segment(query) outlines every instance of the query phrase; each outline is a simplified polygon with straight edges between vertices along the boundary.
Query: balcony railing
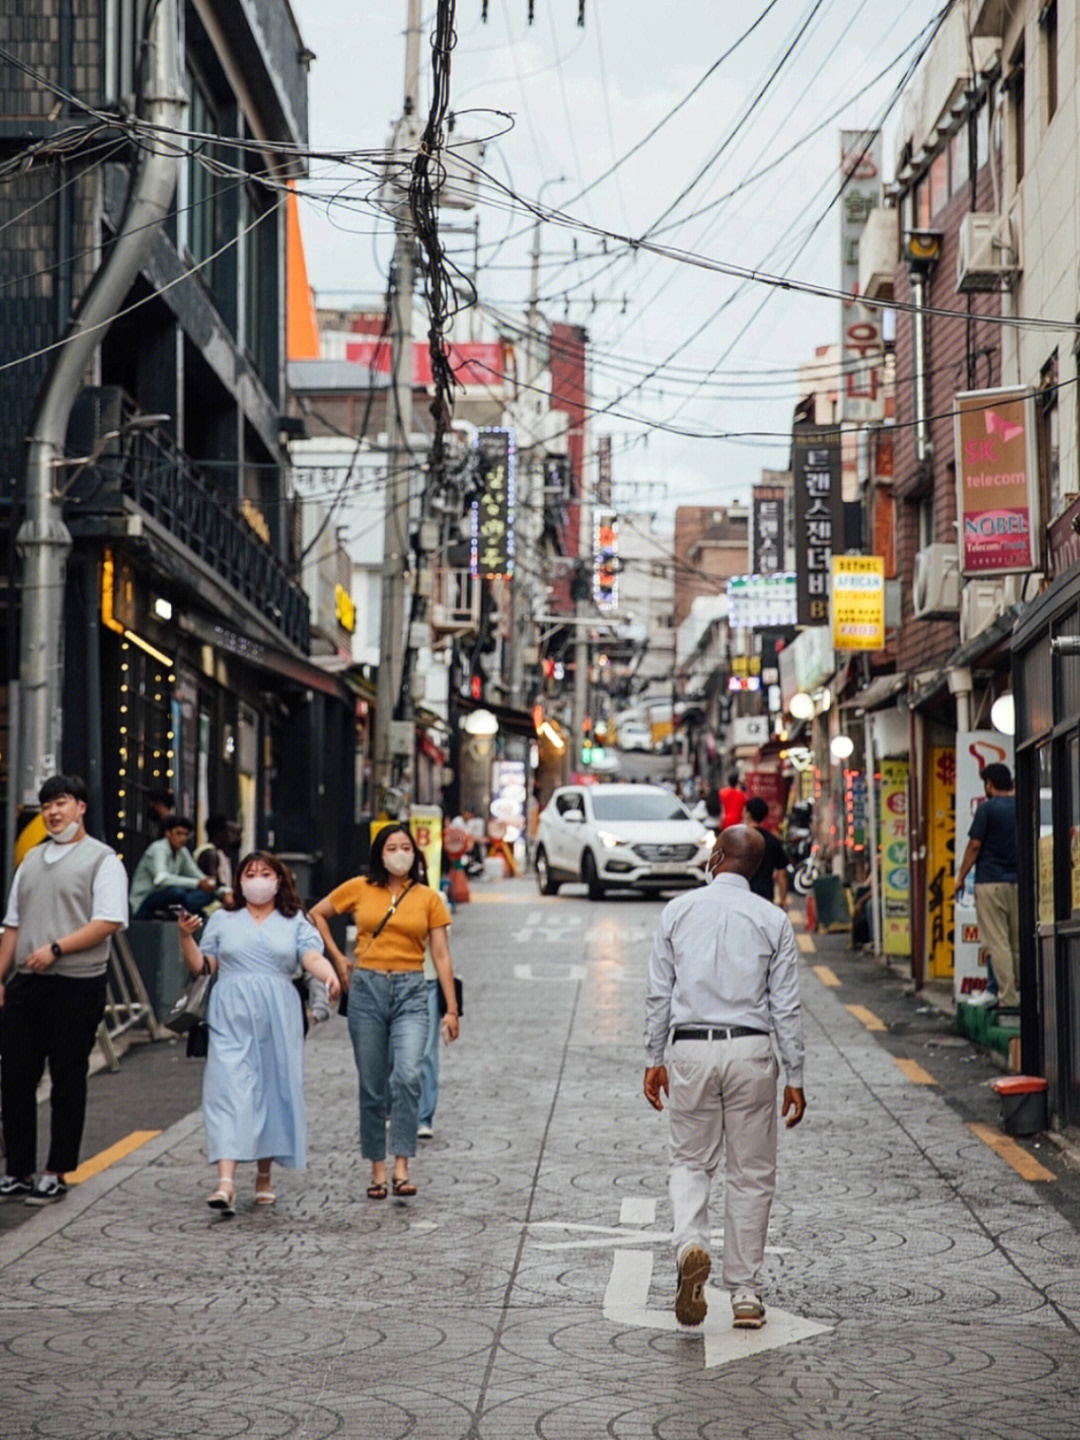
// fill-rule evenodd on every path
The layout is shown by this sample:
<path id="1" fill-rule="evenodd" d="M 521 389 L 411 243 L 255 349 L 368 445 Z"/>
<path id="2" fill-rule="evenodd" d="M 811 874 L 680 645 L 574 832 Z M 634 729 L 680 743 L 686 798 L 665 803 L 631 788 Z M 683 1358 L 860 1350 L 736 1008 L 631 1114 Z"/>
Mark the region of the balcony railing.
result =
<path id="1" fill-rule="evenodd" d="M 237 506 L 221 497 L 193 462 L 157 426 L 140 427 L 140 416 L 125 396 L 117 409 L 116 390 L 101 395 L 109 400 L 107 424 L 103 416 L 94 428 L 98 438 L 85 446 L 89 458 L 71 474 L 66 513 L 81 519 L 118 513 L 128 501 L 167 530 L 174 539 L 206 563 L 227 587 L 257 608 L 291 644 L 307 654 L 310 640 L 310 610 L 308 597 L 273 550 L 254 531 Z"/>

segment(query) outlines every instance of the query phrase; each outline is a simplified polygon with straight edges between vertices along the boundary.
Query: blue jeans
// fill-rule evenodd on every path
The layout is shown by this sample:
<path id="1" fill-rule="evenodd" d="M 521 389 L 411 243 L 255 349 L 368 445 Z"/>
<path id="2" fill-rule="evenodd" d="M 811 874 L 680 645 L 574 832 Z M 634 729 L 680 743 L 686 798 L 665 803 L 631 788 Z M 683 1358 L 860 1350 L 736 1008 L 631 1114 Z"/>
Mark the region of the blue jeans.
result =
<path id="1" fill-rule="evenodd" d="M 142 901 L 132 917 L 135 921 L 152 919 L 158 911 L 164 910 L 173 905 L 181 905 L 189 914 L 200 913 L 218 898 L 215 891 L 201 889 L 196 885 L 187 885 L 179 883 L 154 890 Z"/>
<path id="2" fill-rule="evenodd" d="M 439 1010 L 439 996 L 440 986 L 438 980 L 427 980 L 428 1031 L 421 1064 L 421 1086 L 418 1110 L 418 1120 L 420 1124 L 432 1126 L 438 1095 L 440 1015 Z"/>
<path id="3" fill-rule="evenodd" d="M 416 1152 L 416 1134 L 421 1083 L 421 1063 L 428 1030 L 427 984 L 421 972 L 391 973 L 359 968 L 353 970 L 349 990 L 348 1023 L 359 1079 L 360 1145 L 362 1157 L 372 1161 L 384 1161 L 387 1153 L 386 1117 L 389 1103 L 391 1114 L 390 1149 L 394 1155 L 413 1156 Z"/>

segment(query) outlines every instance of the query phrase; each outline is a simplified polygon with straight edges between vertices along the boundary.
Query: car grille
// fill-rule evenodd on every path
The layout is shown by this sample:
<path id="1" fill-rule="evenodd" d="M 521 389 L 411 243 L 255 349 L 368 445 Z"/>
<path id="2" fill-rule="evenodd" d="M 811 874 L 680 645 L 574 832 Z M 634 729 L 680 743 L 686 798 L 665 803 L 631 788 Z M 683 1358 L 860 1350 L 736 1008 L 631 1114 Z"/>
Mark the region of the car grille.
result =
<path id="1" fill-rule="evenodd" d="M 676 863 L 689 861 L 695 855 L 697 847 L 692 844 L 637 844 L 632 847 L 633 853 L 643 860 L 652 863 L 660 862 Z"/>

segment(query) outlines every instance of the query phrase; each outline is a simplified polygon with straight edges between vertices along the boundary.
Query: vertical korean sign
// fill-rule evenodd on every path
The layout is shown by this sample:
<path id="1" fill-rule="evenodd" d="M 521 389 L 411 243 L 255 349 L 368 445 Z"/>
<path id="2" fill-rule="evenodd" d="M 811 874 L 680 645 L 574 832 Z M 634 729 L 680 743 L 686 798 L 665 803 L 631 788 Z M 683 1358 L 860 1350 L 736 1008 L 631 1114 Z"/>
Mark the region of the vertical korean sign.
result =
<path id="1" fill-rule="evenodd" d="M 881 311 L 859 301 L 859 241 L 872 210 L 880 204 L 882 192 L 882 139 L 880 131 L 840 131 L 842 190 L 840 200 L 841 288 L 846 298 L 842 302 L 841 329 L 841 386 L 840 417 L 842 421 L 879 422 L 885 418 L 885 400 L 882 371 L 884 356 Z"/>
<path id="2" fill-rule="evenodd" d="M 752 539 L 751 570 L 754 574 L 763 575 L 778 573 L 784 569 L 784 513 L 786 489 L 778 485 L 755 485 L 752 492 Z"/>
<path id="3" fill-rule="evenodd" d="M 833 549 L 842 547 L 843 521 L 841 486 L 841 454 L 840 431 L 834 427 L 798 424 L 793 427 L 793 442 L 795 509 L 795 550 L 799 560 L 797 571 L 797 624 L 811 626 L 827 626 L 830 618 L 829 598 Z"/>
<path id="4" fill-rule="evenodd" d="M 595 514 L 594 543 L 593 597 L 598 609 L 605 613 L 613 612 L 618 606 L 618 520 L 613 511 L 597 510 Z"/>
<path id="5" fill-rule="evenodd" d="M 883 952 L 888 955 L 909 955 L 911 947 L 910 924 L 910 879 L 907 794 L 909 768 L 907 759 L 886 759 L 881 761 L 881 817 L 880 821 L 882 864 L 882 926 Z"/>
<path id="6" fill-rule="evenodd" d="M 470 567 L 473 575 L 489 578 L 509 578 L 513 573 L 514 541 L 514 448 L 511 432 L 505 429 L 493 428 L 479 431 L 476 443 L 480 493 L 472 512 L 472 537 Z"/>
<path id="7" fill-rule="evenodd" d="M 935 978 L 947 978 L 953 974 L 954 936 L 954 886 L 956 835 L 956 752 L 953 746 L 933 746 L 931 752 L 927 846 L 927 945 L 930 975 Z"/>
<path id="8" fill-rule="evenodd" d="M 855 651 L 874 651 L 883 649 L 885 644 L 884 603 L 884 560 L 875 556 L 833 556 L 833 572 L 832 602 L 833 646 L 836 650 Z"/>
<path id="9" fill-rule="evenodd" d="M 965 576 L 1027 572 L 1041 568 L 1038 471 L 1034 396 L 1021 388 L 957 393 L 954 404 L 954 440 L 961 571 Z"/>

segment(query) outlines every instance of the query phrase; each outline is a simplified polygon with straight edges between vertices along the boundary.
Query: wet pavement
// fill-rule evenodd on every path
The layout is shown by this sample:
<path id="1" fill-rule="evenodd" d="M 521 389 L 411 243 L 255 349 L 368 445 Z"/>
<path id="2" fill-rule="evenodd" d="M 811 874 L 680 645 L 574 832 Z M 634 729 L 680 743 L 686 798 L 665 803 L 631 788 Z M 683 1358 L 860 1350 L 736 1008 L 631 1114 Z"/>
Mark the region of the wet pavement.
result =
<path id="1" fill-rule="evenodd" d="M 1080 1432 L 1080 1186 L 1067 1158 L 1042 1139 L 999 1155 L 973 1126 L 1000 1137 L 991 1062 L 950 1032 L 948 1019 L 871 959 L 851 955 L 842 936 L 802 937 L 809 1113 L 798 1130 L 781 1132 L 780 1177 L 767 1265 L 768 1323 L 761 1332 L 733 1332 L 726 1297 L 713 1289 L 704 1329 L 680 1333 L 673 1320 L 664 1123 L 641 1099 L 643 976 L 659 902 L 617 896 L 592 904 L 572 888 L 546 899 L 527 880 L 481 885 L 456 917 L 451 946 L 467 992 L 462 1041 L 445 1049 L 436 1132 L 413 1163 L 417 1199 L 369 1203 L 356 1143 L 356 1077 L 342 1020 L 313 1031 L 307 1050 L 309 1170 L 278 1173 L 278 1204 L 255 1210 L 252 1166 L 241 1171 L 236 1220 L 213 1216 L 197 1101 L 201 1067 L 171 1046 L 144 1047 L 124 1059 L 121 1075 L 92 1079 L 86 1157 L 132 1133 L 159 1131 L 47 1210 L 32 1213 L 7 1201 L 0 1219 L 0 1375 L 4 1436 L 23 1437 L 420 1437 L 424 1440 L 614 1439 L 809 1440 L 829 1436 L 1073 1440 Z M 1016 1172 L 1017 1155 L 1039 1163 L 1047 1178 L 1030 1182 Z"/>

